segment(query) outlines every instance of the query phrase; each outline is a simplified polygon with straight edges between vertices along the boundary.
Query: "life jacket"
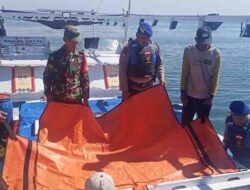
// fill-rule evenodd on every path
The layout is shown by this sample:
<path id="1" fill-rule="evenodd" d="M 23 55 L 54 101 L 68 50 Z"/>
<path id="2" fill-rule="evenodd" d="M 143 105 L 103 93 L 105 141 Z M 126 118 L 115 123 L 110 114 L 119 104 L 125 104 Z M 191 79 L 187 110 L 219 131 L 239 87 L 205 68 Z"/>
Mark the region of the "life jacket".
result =
<path id="1" fill-rule="evenodd" d="M 131 40 L 129 43 L 129 57 L 128 70 L 128 74 L 133 77 L 143 77 L 146 75 L 150 75 L 148 74 L 154 75 L 155 71 L 156 71 L 155 66 L 157 62 L 157 56 L 159 56 L 159 52 L 158 47 L 157 45 L 151 42 L 146 46 L 142 48 L 137 42 L 136 40 Z"/>
<path id="2" fill-rule="evenodd" d="M 229 116 L 226 120 L 226 128 L 229 140 L 229 147 L 232 152 L 237 152 L 241 150 L 248 150 L 250 154 L 250 120 L 248 121 L 247 122 L 244 127 L 238 127 L 233 123 L 232 116 Z"/>

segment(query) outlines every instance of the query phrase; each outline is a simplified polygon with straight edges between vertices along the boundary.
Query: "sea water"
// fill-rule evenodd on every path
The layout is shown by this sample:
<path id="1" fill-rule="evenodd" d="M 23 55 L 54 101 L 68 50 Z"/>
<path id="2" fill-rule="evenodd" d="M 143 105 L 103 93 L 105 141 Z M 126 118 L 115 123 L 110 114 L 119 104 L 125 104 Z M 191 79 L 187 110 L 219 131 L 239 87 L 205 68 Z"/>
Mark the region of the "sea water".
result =
<path id="1" fill-rule="evenodd" d="M 221 63 L 220 76 L 217 95 L 215 96 L 211 113 L 211 120 L 214 126 L 219 133 L 223 133 L 224 129 L 224 120 L 229 111 L 228 107 L 231 101 L 236 100 L 242 100 L 249 104 L 250 104 L 250 84 L 249 80 L 250 74 L 250 39 L 245 38 L 243 39 L 239 38 L 240 30 L 240 23 L 223 23 L 221 27 L 216 31 L 213 32 L 213 45 L 220 49 L 222 61 Z M 194 43 L 194 38 L 198 23 L 194 22 L 189 22 L 179 23 L 176 30 L 169 30 L 169 22 L 164 20 L 159 20 L 159 24 L 154 29 L 153 41 L 157 42 L 159 44 L 165 67 L 165 77 L 167 81 L 167 89 L 172 103 L 180 103 L 180 92 L 179 88 L 180 84 L 181 69 L 183 53 L 184 48 L 189 44 Z M 63 29 L 56 30 L 37 23 L 21 21 L 6 20 L 5 26 L 7 31 L 7 36 L 43 36 L 49 39 L 52 51 L 58 48 L 64 43 L 62 39 L 63 33 Z M 124 36 L 124 29 L 121 23 L 114 27 L 111 22 L 110 25 L 88 26 L 79 26 L 82 38 L 96 36 L 100 37 L 100 48 L 104 50 L 107 49 L 114 49 L 118 41 L 122 41 Z M 135 35 L 138 24 L 138 22 L 131 21 L 129 33 L 129 37 L 135 38 Z M 79 44 L 82 48 L 83 43 Z"/>

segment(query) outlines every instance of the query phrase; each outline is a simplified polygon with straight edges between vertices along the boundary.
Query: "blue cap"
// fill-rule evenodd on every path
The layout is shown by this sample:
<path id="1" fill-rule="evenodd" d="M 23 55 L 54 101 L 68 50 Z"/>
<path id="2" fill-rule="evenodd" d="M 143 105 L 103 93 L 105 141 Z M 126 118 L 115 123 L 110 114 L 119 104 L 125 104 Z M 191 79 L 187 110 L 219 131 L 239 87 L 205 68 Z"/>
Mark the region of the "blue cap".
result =
<path id="1" fill-rule="evenodd" d="M 197 30 L 195 39 L 197 43 L 202 44 L 211 44 L 212 42 L 212 32 L 210 28 L 211 27 L 205 26 L 198 28 Z"/>
<path id="2" fill-rule="evenodd" d="M 250 114 L 249 113 L 249 106 L 242 101 L 235 101 L 231 102 L 231 103 L 229 107 L 231 111 L 234 115 L 242 116 Z"/>
<path id="3" fill-rule="evenodd" d="M 138 29 L 138 32 L 147 36 L 150 37 L 153 35 L 153 31 L 151 25 L 145 22 L 140 22 Z"/>

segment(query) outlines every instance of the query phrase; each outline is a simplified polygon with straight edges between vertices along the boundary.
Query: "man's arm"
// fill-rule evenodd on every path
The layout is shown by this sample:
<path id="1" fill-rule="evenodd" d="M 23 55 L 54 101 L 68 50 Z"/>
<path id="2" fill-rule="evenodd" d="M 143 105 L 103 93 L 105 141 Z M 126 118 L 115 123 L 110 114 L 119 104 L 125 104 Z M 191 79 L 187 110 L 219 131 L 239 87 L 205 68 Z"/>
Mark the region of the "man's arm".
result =
<path id="1" fill-rule="evenodd" d="M 6 119 L 7 115 L 8 114 L 2 111 L 0 111 L 0 123 L 1 123 Z"/>
<path id="2" fill-rule="evenodd" d="M 229 144 L 231 139 L 230 139 L 231 137 L 229 129 L 227 123 L 231 121 L 232 121 L 232 116 L 230 115 L 228 115 L 225 120 L 224 125 L 224 137 L 222 143 L 223 141 L 223 146 L 226 151 L 229 147 Z"/>
<path id="3" fill-rule="evenodd" d="M 122 91 L 122 95 L 124 99 L 128 98 L 130 96 L 128 90 L 128 75 L 127 70 L 129 58 L 129 48 L 127 44 L 122 50 L 121 55 L 120 53 L 119 66 L 119 82 L 120 90 Z"/>
<path id="4" fill-rule="evenodd" d="M 158 45 L 156 44 L 157 49 L 156 50 L 156 74 L 158 79 L 160 83 L 160 84 L 165 85 L 166 81 L 165 83 L 164 69 L 164 66 L 162 57 L 160 53 L 160 49 Z"/>
<path id="5" fill-rule="evenodd" d="M 52 100 L 51 89 L 52 91 L 53 80 L 52 76 L 53 76 L 54 65 L 53 64 L 53 56 L 50 55 L 48 59 L 48 61 L 43 74 L 44 91 L 45 96 L 47 97 L 47 101 L 51 101 Z"/>
<path id="6" fill-rule="evenodd" d="M 0 176 L 0 189 L 3 190 L 8 190 L 8 187 L 4 180 L 2 176 Z"/>
<path id="7" fill-rule="evenodd" d="M 181 76 L 180 91 L 182 92 L 186 91 L 187 87 L 188 80 L 189 76 L 189 71 L 190 67 L 189 66 L 189 61 L 187 55 L 187 49 L 185 49 L 184 52 L 183 56 L 182 69 Z"/>
<path id="8" fill-rule="evenodd" d="M 212 96 L 215 96 L 217 91 L 219 76 L 220 65 L 221 63 L 220 53 L 218 51 L 218 55 L 216 60 L 215 65 L 212 72 L 212 81 L 211 88 L 211 92 L 210 92 Z"/>
<path id="9" fill-rule="evenodd" d="M 229 139 L 227 126 L 225 125 L 224 137 L 222 143 L 223 141 L 223 146 L 226 151 L 227 151 L 228 147 L 228 143 L 230 139 Z"/>
<path id="10" fill-rule="evenodd" d="M 89 93 L 89 83 L 88 66 L 87 61 L 84 51 L 83 54 L 81 68 L 80 80 L 82 93 L 82 97 L 85 105 L 88 105 Z"/>
<path id="11" fill-rule="evenodd" d="M 84 101 L 84 104 L 88 105 L 86 104 L 88 104 L 89 94 L 90 94 L 89 89 L 89 77 L 88 73 L 82 73 L 81 75 L 82 91 L 82 97 Z"/>
<path id="12" fill-rule="evenodd" d="M 187 96 L 186 92 L 187 86 L 189 75 L 189 69 L 190 69 L 189 65 L 189 61 L 187 55 L 187 49 L 185 49 L 184 52 L 183 56 L 182 69 L 181 77 L 180 90 L 181 95 L 180 98 L 183 105 L 186 105 L 187 103 Z"/>
<path id="13" fill-rule="evenodd" d="M 10 138 L 15 140 L 16 138 L 15 134 L 12 129 L 8 121 L 7 120 L 7 113 L 6 113 L 2 111 L 0 111 L 0 124 L 5 127 L 8 132 Z"/>

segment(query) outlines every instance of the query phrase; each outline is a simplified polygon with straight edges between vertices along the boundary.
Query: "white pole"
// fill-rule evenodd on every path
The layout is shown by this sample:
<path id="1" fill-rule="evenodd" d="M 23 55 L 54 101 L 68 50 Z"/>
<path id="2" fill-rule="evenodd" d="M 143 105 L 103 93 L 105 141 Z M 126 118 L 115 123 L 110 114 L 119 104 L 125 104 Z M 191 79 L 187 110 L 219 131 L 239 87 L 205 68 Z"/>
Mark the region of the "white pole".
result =
<path id="1" fill-rule="evenodd" d="M 126 13 L 124 14 L 125 22 L 125 31 L 123 43 L 124 45 L 128 40 L 128 34 L 129 30 L 130 16 L 131 4 L 131 0 L 129 0 L 128 9 Z"/>

